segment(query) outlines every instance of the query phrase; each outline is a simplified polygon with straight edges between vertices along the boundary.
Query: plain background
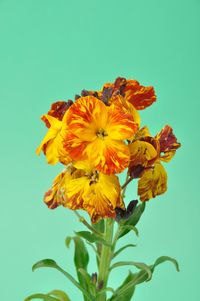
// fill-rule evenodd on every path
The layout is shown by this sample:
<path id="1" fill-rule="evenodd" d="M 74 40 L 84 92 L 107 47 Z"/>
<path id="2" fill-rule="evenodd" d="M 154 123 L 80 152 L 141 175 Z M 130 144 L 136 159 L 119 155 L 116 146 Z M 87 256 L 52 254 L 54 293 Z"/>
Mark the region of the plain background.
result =
<path id="1" fill-rule="evenodd" d="M 51 212 L 42 202 L 43 193 L 48 189 L 55 175 L 62 170 L 62 165 L 54 167 L 47 165 L 43 156 L 39 157 L 35 156 L 35 149 L 40 142 L 46 130 L 39 118 L 42 114 L 47 112 L 51 103 L 59 99 L 69 99 L 84 89 L 99 89 L 104 82 L 113 81 L 118 75 L 139 80 L 143 85 L 154 85 L 158 98 L 157 102 L 141 113 L 142 125 L 148 124 L 153 135 L 166 124 L 170 124 L 183 145 L 170 164 L 165 164 L 169 176 L 168 193 L 149 202 L 145 213 L 139 225 L 140 237 L 136 239 L 133 234 L 129 234 L 122 243 L 137 243 L 137 248 L 129 250 L 120 258 L 151 263 L 160 255 L 167 255 L 177 258 L 180 264 L 181 272 L 177 273 L 172 265 L 167 263 L 157 268 L 152 281 L 138 286 L 134 300 L 175 301 L 200 301 L 199 280 L 199 224 L 200 205 L 199 194 L 199 103 L 200 91 L 199 87 L 200 49 L 199 33 L 200 17 L 200 0 L 194 0 L 148 0 L 123 0 L 87 0 L 83 1 L 57 0 L 0 0 L 0 88 L 1 116 L 0 121 L 1 137 L 1 179 L 0 240 L 1 282 L 0 299 L 7 301 L 21 301 L 29 294 L 39 292 L 47 292 L 53 289 L 62 289 L 67 291 L 73 301 L 82 300 L 80 294 L 64 277 L 54 270 L 42 269 L 32 274 L 31 267 L 34 262 L 44 258 L 52 258 L 74 275 L 73 261 L 73 246 L 68 251 L 64 243 L 65 237 L 73 234 L 74 230 L 83 229 L 72 212 L 61 208 Z M 116 287 L 127 274 L 127 268 L 119 268 L 112 275 L 110 285 Z M 128 189 L 127 202 L 135 198 L 135 185 Z M 94 265 L 90 264 L 90 273 L 95 271 Z"/>

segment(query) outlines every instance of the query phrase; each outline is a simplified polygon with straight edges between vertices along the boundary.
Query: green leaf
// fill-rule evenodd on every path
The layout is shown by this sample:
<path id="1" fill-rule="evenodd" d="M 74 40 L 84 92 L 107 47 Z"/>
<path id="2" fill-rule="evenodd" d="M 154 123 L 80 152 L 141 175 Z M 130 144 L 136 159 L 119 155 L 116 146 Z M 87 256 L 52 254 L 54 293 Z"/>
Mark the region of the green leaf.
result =
<path id="1" fill-rule="evenodd" d="M 147 271 L 143 269 L 138 273 L 133 274 L 133 277 L 129 282 L 122 286 L 118 288 L 113 296 L 109 301 L 116 301 L 121 300 L 123 301 L 123 297 L 126 293 L 130 289 L 139 284 L 149 280 L 149 276 Z M 158 258 L 153 265 L 149 266 L 149 270 L 150 269 L 152 274 L 153 274 L 155 267 L 162 263 L 166 262 L 167 261 L 172 262 L 175 266 L 178 272 L 179 270 L 178 262 L 173 258 L 166 256 L 162 256 Z M 128 301 L 128 299 L 124 299 L 124 301 Z"/>
<path id="2" fill-rule="evenodd" d="M 24 301 L 29 301 L 35 299 L 42 299 L 44 301 L 60 301 L 60 299 L 55 298 L 45 294 L 34 294 L 30 296 L 25 299 Z"/>
<path id="3" fill-rule="evenodd" d="M 89 292 L 76 281 L 76 279 L 67 272 L 64 270 L 59 266 L 57 264 L 54 260 L 50 259 L 46 259 L 42 260 L 33 265 L 32 270 L 34 271 L 39 268 L 44 267 L 48 267 L 57 269 L 60 272 L 69 280 L 80 290 L 81 290 L 85 297 L 89 300 L 94 300 L 94 299 Z"/>
<path id="4" fill-rule="evenodd" d="M 33 265 L 32 269 L 33 273 L 36 269 L 43 267 L 57 268 L 57 265 L 55 261 L 51 259 L 45 259 L 40 261 L 39 261 Z"/>
<path id="5" fill-rule="evenodd" d="M 129 218 L 128 220 L 124 221 L 123 220 L 120 222 L 120 226 L 131 225 L 131 226 L 135 226 L 139 221 L 145 209 L 145 202 L 144 202 L 140 204 L 135 208 L 135 209 L 133 213 Z M 125 229 L 120 233 L 119 238 L 123 237 L 125 235 L 129 232 L 130 232 L 131 229 L 125 228 L 127 229 Z"/>
<path id="6" fill-rule="evenodd" d="M 138 230 L 135 226 L 131 225 L 122 225 L 120 228 L 120 232 L 119 237 L 121 237 L 121 233 L 122 233 L 127 230 L 130 231 L 132 230 L 136 235 L 137 236 L 139 236 L 139 234 Z"/>
<path id="7" fill-rule="evenodd" d="M 84 289 L 88 290 L 88 287 L 87 282 L 85 278 L 81 272 L 80 274 L 80 269 L 84 270 L 86 273 L 89 260 L 89 255 L 87 250 L 83 241 L 80 237 L 76 236 L 77 237 L 73 237 L 75 248 L 74 257 L 74 261 L 77 273 L 77 276 L 79 280 L 79 282 Z M 85 298 L 85 300 L 89 300 L 87 299 Z"/>
<path id="8" fill-rule="evenodd" d="M 71 241 L 73 238 L 69 236 L 67 238 L 66 236 L 65 243 L 67 247 L 68 248 L 69 248 Z"/>
<path id="9" fill-rule="evenodd" d="M 88 231 L 78 231 L 80 232 L 75 232 L 76 234 L 77 235 L 83 238 L 89 242 L 92 243 L 98 243 L 108 246 L 110 246 L 110 244 L 105 241 L 102 237 L 94 233 L 92 233 Z"/>
<path id="10" fill-rule="evenodd" d="M 113 258 L 114 258 L 120 254 L 121 252 L 127 248 L 132 247 L 136 247 L 136 245 L 132 244 L 128 244 L 124 246 L 119 249 L 114 253 Z"/>
<path id="11" fill-rule="evenodd" d="M 124 281 L 114 293 L 112 297 L 108 300 L 111 301 L 130 301 L 134 293 L 135 289 L 135 285 L 130 286 L 120 298 L 119 300 L 118 295 L 118 291 L 124 287 L 124 286 L 130 282 L 135 278 L 135 274 L 129 271 L 129 274 Z"/>
<path id="12" fill-rule="evenodd" d="M 143 263 L 130 261 L 122 261 L 120 262 L 115 263 L 110 267 L 110 271 L 111 270 L 117 267 L 128 265 L 132 265 L 141 270 L 143 270 L 147 273 L 148 277 L 147 280 L 150 280 L 152 276 L 151 266 L 150 268 L 148 265 L 147 265 Z"/>
<path id="13" fill-rule="evenodd" d="M 67 294 L 64 292 L 60 290 L 54 290 L 50 292 L 49 291 L 48 295 L 57 297 L 59 301 L 70 301 L 70 300 Z"/>
<path id="14" fill-rule="evenodd" d="M 153 268 L 154 268 L 160 264 L 161 264 L 168 261 L 173 263 L 174 264 L 176 269 L 178 272 L 180 271 L 178 262 L 177 261 L 177 260 L 168 256 L 162 256 L 158 258 L 155 262 L 153 266 Z"/>

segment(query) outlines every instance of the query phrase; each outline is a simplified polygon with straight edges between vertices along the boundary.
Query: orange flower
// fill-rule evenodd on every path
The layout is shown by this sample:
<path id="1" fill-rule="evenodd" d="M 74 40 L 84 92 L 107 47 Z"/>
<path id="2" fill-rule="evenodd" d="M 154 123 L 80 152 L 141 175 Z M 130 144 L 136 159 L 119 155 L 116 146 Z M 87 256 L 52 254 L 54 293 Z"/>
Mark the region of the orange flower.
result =
<path id="1" fill-rule="evenodd" d="M 55 179 L 53 187 L 50 191 L 45 194 L 45 203 L 55 204 L 49 208 L 54 208 L 58 205 L 62 204 L 63 206 L 73 210 L 81 209 L 86 210 L 89 214 L 93 223 L 97 222 L 100 218 L 109 217 L 115 218 L 116 214 L 115 211 L 115 207 L 124 208 L 124 205 L 120 195 L 120 186 L 119 181 L 117 176 L 113 175 L 106 175 L 96 170 L 86 161 L 75 162 L 75 166 L 68 166 L 67 170 Z M 49 195 L 51 195 L 51 201 L 49 201 Z M 57 182 L 60 180 L 60 183 Z"/>
<path id="2" fill-rule="evenodd" d="M 87 159 L 92 162 L 96 169 L 107 174 L 110 174 L 122 172 L 129 164 L 129 151 L 128 147 L 125 143 L 124 140 L 131 138 L 138 127 L 137 123 L 133 120 L 133 116 L 129 113 L 124 111 L 119 107 L 112 104 L 110 106 L 106 106 L 103 102 L 93 96 L 86 96 L 78 99 L 69 109 L 66 116 L 66 124 L 68 129 L 68 133 L 65 137 L 64 147 L 69 153 L 73 160 L 82 160 Z"/>

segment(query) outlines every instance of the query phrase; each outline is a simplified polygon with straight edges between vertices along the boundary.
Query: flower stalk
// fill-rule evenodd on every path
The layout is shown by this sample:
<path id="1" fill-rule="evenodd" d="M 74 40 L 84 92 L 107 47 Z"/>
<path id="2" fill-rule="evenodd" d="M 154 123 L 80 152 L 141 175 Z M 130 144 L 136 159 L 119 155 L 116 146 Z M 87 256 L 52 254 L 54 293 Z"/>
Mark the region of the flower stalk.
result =
<path id="1" fill-rule="evenodd" d="M 112 257 L 113 252 L 112 247 L 113 234 L 114 224 L 114 220 L 110 219 L 106 219 L 105 226 L 104 238 L 110 246 L 103 245 L 102 248 L 99 266 L 99 271 L 98 284 L 100 289 L 104 289 L 106 288 L 109 274 L 110 264 Z M 97 301 L 105 301 L 106 299 L 106 291 L 98 296 Z"/>

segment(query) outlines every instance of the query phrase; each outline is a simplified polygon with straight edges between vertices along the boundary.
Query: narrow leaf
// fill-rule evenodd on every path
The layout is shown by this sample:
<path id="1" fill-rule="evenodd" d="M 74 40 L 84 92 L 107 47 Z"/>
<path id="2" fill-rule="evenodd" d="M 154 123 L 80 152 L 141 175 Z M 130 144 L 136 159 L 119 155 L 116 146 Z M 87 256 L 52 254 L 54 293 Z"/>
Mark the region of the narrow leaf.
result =
<path id="1" fill-rule="evenodd" d="M 136 247 L 136 245 L 132 244 L 128 244 L 124 246 L 119 249 L 114 253 L 113 258 L 114 258 L 120 254 L 121 252 L 130 247 Z"/>
<path id="2" fill-rule="evenodd" d="M 48 295 L 57 297 L 59 300 L 60 301 L 70 301 L 70 300 L 67 294 L 64 292 L 60 290 L 54 290 L 50 292 L 49 291 Z"/>
<path id="3" fill-rule="evenodd" d="M 155 262 L 153 266 L 153 268 L 154 268 L 160 264 L 168 261 L 173 263 L 174 264 L 176 269 L 179 273 L 179 270 L 180 272 L 179 265 L 176 259 L 166 256 L 162 256 L 158 258 Z"/>
<path id="4" fill-rule="evenodd" d="M 44 301 L 61 301 L 58 299 L 45 294 L 34 294 L 30 296 L 25 299 L 24 301 L 29 301 L 35 299 L 40 299 Z"/>
<path id="5" fill-rule="evenodd" d="M 124 281 L 119 287 L 120 288 L 117 288 L 113 295 L 109 300 L 110 301 L 119 301 L 117 300 L 124 301 L 130 301 L 134 293 L 135 289 L 135 285 L 131 285 L 124 293 L 120 298 L 119 300 L 118 295 L 118 291 L 120 290 L 127 284 L 135 278 L 135 274 L 129 271 L 129 274 Z"/>
<path id="6" fill-rule="evenodd" d="M 103 244 L 107 246 L 110 246 L 110 244 L 105 241 L 102 237 L 96 234 L 92 233 L 88 231 L 78 231 L 80 232 L 75 232 L 76 234 L 77 235 L 83 238 L 89 242 L 92 243 L 99 243 Z"/>
<path id="7" fill-rule="evenodd" d="M 147 273 L 148 277 L 147 280 L 150 280 L 152 276 L 152 272 L 150 267 L 147 265 L 143 263 L 130 261 L 120 261 L 122 262 L 118 262 L 114 264 L 110 267 L 110 271 L 111 270 L 117 267 L 128 265 L 132 265 L 141 270 L 143 270 Z"/>

